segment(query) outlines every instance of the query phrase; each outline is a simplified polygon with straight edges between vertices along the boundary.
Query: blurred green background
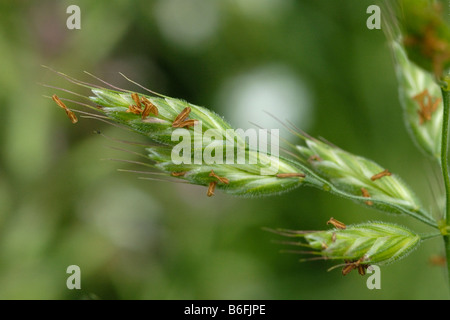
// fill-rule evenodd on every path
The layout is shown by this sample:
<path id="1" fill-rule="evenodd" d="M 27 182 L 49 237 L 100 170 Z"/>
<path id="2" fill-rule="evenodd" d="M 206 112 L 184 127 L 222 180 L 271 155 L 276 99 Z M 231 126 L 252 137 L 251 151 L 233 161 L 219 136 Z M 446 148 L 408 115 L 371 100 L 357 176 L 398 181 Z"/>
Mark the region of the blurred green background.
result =
<path id="1" fill-rule="evenodd" d="M 109 148 L 120 145 L 91 132 L 99 129 L 109 137 L 142 142 L 141 137 L 93 120 L 81 118 L 75 127 L 47 96 L 55 93 L 70 96 L 37 84 L 44 83 L 86 93 L 43 68 L 43 64 L 85 81 L 96 81 L 82 72 L 88 71 L 118 86 L 138 90 L 120 76 L 119 72 L 158 92 L 208 107 L 223 115 L 236 127 L 248 128 L 250 120 L 269 128 L 282 128 L 262 110 L 291 121 L 314 136 L 322 136 L 348 151 L 369 157 L 403 177 L 432 209 L 432 186 L 437 183 L 436 171 L 416 149 L 404 128 L 392 60 L 382 31 L 366 29 L 366 8 L 375 1 L 347 0 L 282 0 L 26 1 L 0 1 L 0 220 L 0 298 L 7 299 L 401 299 L 449 299 L 443 268 L 429 264 L 430 255 L 443 253 L 441 239 L 430 240 L 404 260 L 381 269 L 381 290 L 367 290 L 366 280 L 355 272 L 344 278 L 337 269 L 326 273 L 332 262 L 299 263 L 297 255 L 279 253 L 284 246 L 272 242 L 281 238 L 260 229 L 266 227 L 308 230 L 327 228 L 326 221 L 332 216 L 348 224 L 372 220 L 398 222 L 422 233 L 429 229 L 406 217 L 387 216 L 313 189 L 301 188 L 280 196 L 250 199 L 238 198 L 217 192 L 216 196 L 207 199 L 204 187 L 139 180 L 137 175 L 116 171 L 121 168 L 140 169 L 135 166 L 101 159 L 114 158 L 137 160 L 134 156 Z M 66 7 L 75 3 L 81 7 L 81 30 L 68 30 Z M 81 290 L 68 290 L 66 268 L 74 264 L 81 267 Z M 282 135 L 294 142 L 296 138 L 284 131 Z M 140 147 L 124 146 L 135 151 Z"/>

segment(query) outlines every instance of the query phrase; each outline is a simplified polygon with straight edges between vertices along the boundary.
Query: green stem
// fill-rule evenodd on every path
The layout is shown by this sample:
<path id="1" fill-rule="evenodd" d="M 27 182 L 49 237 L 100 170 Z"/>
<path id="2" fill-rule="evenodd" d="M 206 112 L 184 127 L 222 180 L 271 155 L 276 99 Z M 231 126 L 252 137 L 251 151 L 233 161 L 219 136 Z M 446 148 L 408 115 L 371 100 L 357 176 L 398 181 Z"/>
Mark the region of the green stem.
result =
<path id="1" fill-rule="evenodd" d="M 438 231 L 436 232 L 435 232 L 423 234 L 420 235 L 421 240 L 424 241 L 438 237 L 440 237 L 443 235 Z"/>
<path id="2" fill-rule="evenodd" d="M 441 87 L 442 94 L 443 100 L 443 120 L 442 131 L 441 154 L 441 165 L 444 182 L 445 186 L 446 198 L 446 225 L 449 225 L 450 219 L 450 180 L 448 172 L 448 142 L 449 134 L 448 136 L 449 122 L 450 96 L 449 98 L 450 92 L 448 88 Z"/>
<path id="3" fill-rule="evenodd" d="M 449 122 L 450 96 L 449 85 L 448 79 L 446 79 L 445 86 L 441 86 L 442 95 L 443 99 L 443 120 L 442 131 L 441 154 L 441 165 L 442 171 L 445 187 L 446 196 L 445 217 L 445 223 L 441 231 L 444 236 L 445 249 L 446 253 L 447 265 L 447 273 L 449 285 L 450 290 L 450 237 L 447 233 L 447 228 L 450 224 L 450 180 L 448 172 L 448 144 L 449 134 L 448 136 Z"/>
<path id="4" fill-rule="evenodd" d="M 304 181 L 304 184 L 313 187 L 330 192 L 330 193 L 347 199 L 359 201 L 363 202 L 368 199 L 361 196 L 355 196 L 346 192 L 340 190 L 326 180 L 322 178 L 316 174 L 312 171 L 306 168 L 302 168 L 303 172 L 305 172 L 307 177 Z M 400 206 L 391 203 L 376 199 L 371 199 L 371 201 L 376 202 L 397 210 L 402 213 L 409 215 L 426 224 L 434 228 L 439 228 L 439 227 L 435 220 L 431 219 L 428 215 L 424 214 L 421 212 L 416 212 L 412 210 L 408 210 Z M 315 182 L 312 180 L 316 180 Z"/>
<path id="5" fill-rule="evenodd" d="M 448 235 L 446 235 L 442 238 L 444 238 L 445 250 L 446 257 L 447 263 L 446 262 L 447 268 L 447 273 L 449 285 L 449 291 L 450 289 L 450 236 Z"/>

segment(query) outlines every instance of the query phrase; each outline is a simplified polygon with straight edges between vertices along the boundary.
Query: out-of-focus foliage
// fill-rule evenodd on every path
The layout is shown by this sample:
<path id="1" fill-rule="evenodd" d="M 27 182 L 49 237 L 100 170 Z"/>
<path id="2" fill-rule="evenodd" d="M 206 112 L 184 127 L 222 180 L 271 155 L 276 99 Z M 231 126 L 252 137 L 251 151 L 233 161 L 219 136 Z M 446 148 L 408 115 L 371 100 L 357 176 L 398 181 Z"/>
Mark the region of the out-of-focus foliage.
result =
<path id="1" fill-rule="evenodd" d="M 444 6 L 448 7 L 448 4 L 442 1 L 418 0 L 401 0 L 401 14 L 400 23 L 402 31 L 403 43 L 408 54 L 409 59 L 426 70 L 434 73 L 437 78 L 441 77 L 444 71 L 450 67 L 450 30 L 448 24 L 448 14 Z"/>
<path id="2" fill-rule="evenodd" d="M 440 253 L 440 240 L 431 240 L 401 262 L 381 269 L 382 290 L 368 290 L 364 279 L 355 273 L 343 278 L 338 271 L 325 272 L 332 264 L 325 262 L 299 263 L 296 255 L 281 254 L 272 234 L 262 231 L 261 227 L 321 230 L 331 215 L 349 224 L 387 217 L 367 208 L 313 189 L 301 188 L 277 197 L 242 199 L 219 193 L 210 199 L 205 196 L 205 188 L 164 182 L 139 180 L 136 175 L 115 171 L 119 168 L 141 169 L 131 164 L 102 160 L 112 158 L 139 160 L 138 156 L 106 147 L 111 146 L 137 150 L 131 145 L 122 145 L 91 132 L 98 129 L 110 138 L 144 142 L 143 138 L 112 126 L 82 118 L 75 127 L 47 96 L 56 92 L 37 83 L 46 83 L 76 91 L 80 90 L 39 66 L 45 64 L 86 81 L 94 81 L 81 71 L 86 70 L 120 87 L 132 87 L 117 72 L 123 73 L 155 91 L 210 107 L 227 118 L 233 126 L 250 126 L 248 120 L 269 128 L 283 127 L 261 111 L 266 110 L 283 120 L 287 119 L 315 136 L 321 135 L 354 154 L 362 154 L 402 176 L 425 203 L 431 203 L 435 168 L 426 167 L 424 157 L 417 152 L 404 129 L 393 64 L 382 30 L 366 29 L 366 9 L 373 1 L 180 0 L 130 1 L 76 1 L 81 9 L 81 30 L 68 30 L 66 9 L 72 1 L 4 1 L 0 2 L 0 243 L 0 298 L 58 298 L 217 299 L 448 298 L 443 270 L 429 264 L 429 256 Z M 82 274 L 81 290 L 68 290 L 66 268 L 74 264 L 80 266 Z M 391 221 L 423 233 L 429 230 L 405 217 L 388 217 Z M 295 143 L 295 137 L 284 131 L 283 135 Z"/>

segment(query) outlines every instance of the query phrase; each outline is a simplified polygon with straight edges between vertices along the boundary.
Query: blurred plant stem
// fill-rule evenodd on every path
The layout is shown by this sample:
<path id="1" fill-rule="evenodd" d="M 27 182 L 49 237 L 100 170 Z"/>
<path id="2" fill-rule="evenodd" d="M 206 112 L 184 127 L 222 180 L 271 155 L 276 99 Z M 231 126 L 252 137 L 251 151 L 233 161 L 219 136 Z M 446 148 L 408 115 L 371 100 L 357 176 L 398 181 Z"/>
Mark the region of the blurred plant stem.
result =
<path id="1" fill-rule="evenodd" d="M 448 171 L 448 137 L 449 115 L 449 111 L 450 103 L 449 96 L 450 92 L 448 80 L 446 78 L 445 87 L 441 86 L 442 95 L 443 99 L 443 118 L 442 135 L 441 158 L 441 165 L 444 182 L 445 186 L 446 196 L 446 224 L 449 225 L 450 213 L 449 215 L 450 207 L 450 181 Z"/>
<path id="2" fill-rule="evenodd" d="M 445 218 L 445 222 L 441 228 L 441 231 L 444 237 L 445 247 L 446 251 L 447 267 L 447 273 L 449 285 L 449 291 L 450 289 L 450 237 L 448 234 L 448 227 L 450 224 L 450 178 L 448 172 L 448 136 L 449 122 L 450 96 L 450 77 L 446 75 L 445 81 L 441 88 L 443 100 L 443 116 L 442 135 L 441 158 L 441 165 L 442 171 L 445 187 L 446 197 Z"/>
<path id="3" fill-rule="evenodd" d="M 449 289 L 450 291 L 450 237 L 449 235 L 445 235 L 444 238 L 445 247 L 447 264 L 447 275 L 448 279 Z"/>

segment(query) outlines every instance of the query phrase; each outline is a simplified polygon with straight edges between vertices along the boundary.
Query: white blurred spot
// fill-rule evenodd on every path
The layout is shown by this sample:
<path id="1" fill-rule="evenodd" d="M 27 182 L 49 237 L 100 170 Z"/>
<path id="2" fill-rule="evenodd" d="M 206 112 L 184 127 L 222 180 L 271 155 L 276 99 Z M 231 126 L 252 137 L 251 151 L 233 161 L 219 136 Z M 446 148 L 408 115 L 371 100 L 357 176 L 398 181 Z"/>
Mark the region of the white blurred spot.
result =
<path id="1" fill-rule="evenodd" d="M 245 129 L 254 126 L 249 123 L 250 121 L 268 129 L 283 129 L 282 125 L 263 111 L 266 111 L 275 116 L 284 122 L 288 120 L 303 130 L 307 130 L 313 121 L 312 103 L 313 97 L 311 92 L 307 87 L 303 80 L 285 66 L 279 65 L 271 65 L 260 68 L 227 80 L 219 90 L 218 99 L 218 104 L 225 116 L 225 119 L 229 121 L 234 128 L 241 128 Z"/>
<path id="2" fill-rule="evenodd" d="M 215 33 L 219 25 L 219 10 L 218 1 L 214 0 L 160 0 L 156 2 L 154 12 L 157 24 L 162 34 L 170 41 L 177 45 L 190 49 L 195 49 L 205 44 Z"/>
<path id="3" fill-rule="evenodd" d="M 102 233 L 110 238 L 116 245 L 130 249 L 137 250 L 146 250 L 151 246 L 158 236 L 158 227 L 155 225 L 157 217 L 161 211 L 157 204 L 148 193 L 124 184 L 113 183 L 97 191 L 94 197 L 89 193 L 85 195 L 80 202 L 79 213 L 87 221 L 98 228 Z"/>

